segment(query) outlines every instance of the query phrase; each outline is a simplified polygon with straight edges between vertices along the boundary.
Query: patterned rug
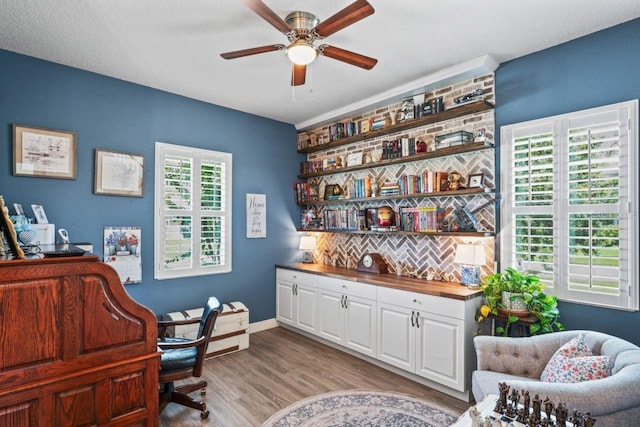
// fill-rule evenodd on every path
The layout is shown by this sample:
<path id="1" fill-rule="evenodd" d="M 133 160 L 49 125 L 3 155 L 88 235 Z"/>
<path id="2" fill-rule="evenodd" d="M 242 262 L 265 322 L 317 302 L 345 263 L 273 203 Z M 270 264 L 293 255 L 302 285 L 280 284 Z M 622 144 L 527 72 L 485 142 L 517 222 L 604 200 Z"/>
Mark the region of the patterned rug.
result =
<path id="1" fill-rule="evenodd" d="M 452 414 L 432 406 L 426 401 L 404 394 L 369 391 L 357 391 L 353 390 L 326 393 L 299 401 L 279 411 L 267 420 L 261 427 L 311 427 L 350 426 L 421 427 L 446 427 L 456 422 L 459 415 Z"/>

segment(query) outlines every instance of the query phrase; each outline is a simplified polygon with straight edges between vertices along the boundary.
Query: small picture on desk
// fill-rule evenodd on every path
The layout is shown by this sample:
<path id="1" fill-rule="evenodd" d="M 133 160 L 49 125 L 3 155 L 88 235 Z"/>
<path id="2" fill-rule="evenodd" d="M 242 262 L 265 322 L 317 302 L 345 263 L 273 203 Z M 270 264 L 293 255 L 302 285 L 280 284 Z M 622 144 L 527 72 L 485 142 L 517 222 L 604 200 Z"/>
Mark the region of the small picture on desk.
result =
<path id="1" fill-rule="evenodd" d="M 484 184 L 484 175 L 485 174 L 481 173 L 479 174 L 475 174 L 469 175 L 467 188 L 483 188 Z"/>

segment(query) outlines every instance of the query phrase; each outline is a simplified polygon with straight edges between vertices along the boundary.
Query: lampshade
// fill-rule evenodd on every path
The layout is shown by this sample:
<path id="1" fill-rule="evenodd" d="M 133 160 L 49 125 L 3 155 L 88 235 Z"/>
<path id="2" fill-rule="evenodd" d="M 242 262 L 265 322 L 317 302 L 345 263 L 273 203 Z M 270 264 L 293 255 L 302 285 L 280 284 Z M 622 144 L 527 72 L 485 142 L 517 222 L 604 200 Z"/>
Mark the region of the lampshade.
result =
<path id="1" fill-rule="evenodd" d="M 314 61 L 318 53 L 316 47 L 312 44 L 302 39 L 296 41 L 287 47 L 286 54 L 289 59 L 295 64 L 300 65 L 307 65 Z"/>
<path id="2" fill-rule="evenodd" d="M 316 249 L 316 241 L 315 237 L 311 236 L 302 236 L 300 240 L 299 250 L 309 251 L 312 251 Z"/>
<path id="3" fill-rule="evenodd" d="M 458 244 L 455 256 L 454 263 L 469 265 L 484 265 L 486 256 L 484 246 L 480 245 L 468 244 Z"/>

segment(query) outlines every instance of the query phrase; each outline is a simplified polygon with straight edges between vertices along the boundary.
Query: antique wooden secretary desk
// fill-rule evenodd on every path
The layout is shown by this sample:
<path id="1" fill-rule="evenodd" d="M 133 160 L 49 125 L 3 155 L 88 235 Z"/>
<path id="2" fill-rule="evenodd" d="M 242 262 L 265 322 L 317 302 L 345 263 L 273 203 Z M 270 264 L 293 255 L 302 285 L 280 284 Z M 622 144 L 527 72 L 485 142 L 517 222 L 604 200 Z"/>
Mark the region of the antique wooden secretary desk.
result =
<path id="1" fill-rule="evenodd" d="M 159 355 L 156 345 L 157 331 L 156 318 L 152 312 L 129 297 L 115 271 L 92 255 L 74 257 L 0 261 L 0 426 L 158 426 L 158 383 Z"/>

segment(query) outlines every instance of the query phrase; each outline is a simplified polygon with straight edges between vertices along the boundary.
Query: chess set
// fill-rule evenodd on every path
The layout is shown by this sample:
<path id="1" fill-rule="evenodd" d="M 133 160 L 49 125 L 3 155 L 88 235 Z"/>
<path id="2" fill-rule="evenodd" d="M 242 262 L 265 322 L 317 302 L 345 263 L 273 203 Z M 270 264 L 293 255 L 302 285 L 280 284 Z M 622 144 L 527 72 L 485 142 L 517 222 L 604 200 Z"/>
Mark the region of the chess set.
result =
<path id="1" fill-rule="evenodd" d="M 471 419 L 472 427 L 555 427 L 593 427 L 597 421 L 588 412 L 583 414 L 574 409 L 570 415 L 567 406 L 561 403 L 555 404 L 547 397 L 544 401 L 536 394 L 532 399 L 528 390 L 519 392 L 504 383 L 499 383 L 500 395 L 495 404 L 492 411 L 485 411 L 481 413 L 476 405 L 470 408 L 468 414 Z"/>

